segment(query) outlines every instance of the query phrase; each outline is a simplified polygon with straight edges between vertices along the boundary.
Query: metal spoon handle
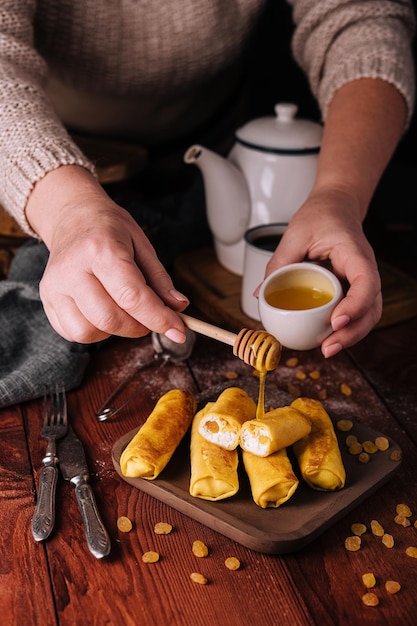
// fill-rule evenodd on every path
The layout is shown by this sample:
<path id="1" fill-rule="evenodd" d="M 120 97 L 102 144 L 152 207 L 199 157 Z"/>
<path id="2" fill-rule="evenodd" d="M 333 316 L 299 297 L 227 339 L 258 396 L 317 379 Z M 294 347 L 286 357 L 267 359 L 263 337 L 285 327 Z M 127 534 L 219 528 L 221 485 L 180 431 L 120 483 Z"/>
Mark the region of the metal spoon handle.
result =
<path id="1" fill-rule="evenodd" d="M 140 394 L 143 390 L 150 382 L 149 378 L 143 383 L 120 405 L 116 408 L 109 407 L 109 404 L 131 377 L 130 375 L 125 379 L 124 379 L 106 400 L 96 413 L 96 418 L 100 421 L 105 421 L 115 415 Z M 153 375 L 154 376 L 164 367 L 168 360 L 167 358 L 164 358 L 155 371 Z M 154 362 L 156 357 L 152 357 Z M 146 365 L 150 365 L 149 361 Z"/>

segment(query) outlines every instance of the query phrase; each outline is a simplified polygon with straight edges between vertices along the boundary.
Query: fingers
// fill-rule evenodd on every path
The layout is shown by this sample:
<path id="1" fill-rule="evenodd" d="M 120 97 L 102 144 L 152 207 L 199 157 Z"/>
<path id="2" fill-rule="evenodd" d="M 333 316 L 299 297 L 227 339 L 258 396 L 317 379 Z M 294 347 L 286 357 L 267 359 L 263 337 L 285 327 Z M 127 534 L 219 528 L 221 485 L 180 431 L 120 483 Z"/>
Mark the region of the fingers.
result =
<path id="1" fill-rule="evenodd" d="M 185 342 L 185 326 L 175 311 L 183 311 L 188 304 L 188 299 L 175 289 L 171 279 L 160 262 L 149 240 L 127 211 L 113 202 L 97 185 L 79 178 L 79 170 L 71 170 L 70 183 L 68 187 L 68 170 L 59 170 L 66 175 L 60 182 L 68 193 L 68 199 L 57 211 L 55 207 L 51 217 L 59 215 L 59 220 L 51 220 L 51 229 L 41 228 L 39 232 L 44 237 L 45 232 L 50 255 L 40 286 L 40 294 L 46 314 L 55 330 L 71 342 L 88 343 L 101 340 L 111 335 L 130 337 L 142 336 L 152 330 L 178 342 Z"/>
<path id="2" fill-rule="evenodd" d="M 41 282 L 40 291 L 46 313 L 54 329 L 66 339 L 80 343 L 90 343 L 102 340 L 112 335 L 127 337 L 141 337 L 151 330 L 166 335 L 171 339 L 180 343 L 186 340 L 182 322 L 175 312 L 165 305 L 146 283 L 138 270 L 133 266 L 133 275 L 129 278 L 134 282 L 130 283 L 126 271 L 123 272 L 124 284 L 116 282 L 119 276 L 116 271 L 109 282 L 106 278 L 101 282 L 99 278 L 87 273 L 80 276 L 76 286 L 70 289 L 71 297 L 66 293 L 54 291 L 54 299 L 50 300 Z"/>
<path id="3" fill-rule="evenodd" d="M 171 279 L 157 258 L 146 237 L 140 255 L 146 270 L 140 270 L 133 257 L 132 247 L 113 240 L 103 241 L 93 249 L 89 246 L 77 248 L 63 254 L 51 255 L 49 262 L 40 285 L 40 293 L 46 314 L 55 330 L 69 341 L 84 343 L 96 342 L 113 335 L 128 337 L 137 337 L 145 335 L 151 330 L 165 335 L 181 344 L 186 339 L 184 325 L 174 310 L 183 310 L 188 304 L 188 299 L 174 288 Z M 150 273 L 150 281 L 146 276 L 145 271 Z"/>
<path id="4" fill-rule="evenodd" d="M 174 287 L 173 283 L 171 278 L 158 258 L 154 249 L 142 231 L 138 231 L 133 239 L 136 261 L 146 279 L 146 282 L 165 304 L 176 311 L 182 311 L 188 306 L 189 302 L 188 298 Z"/>
<path id="5" fill-rule="evenodd" d="M 103 328 L 103 321 L 107 331 L 114 335 L 122 322 L 127 329 L 130 325 L 133 329 L 138 323 L 147 328 L 162 334 L 177 332 L 185 337 L 183 323 L 173 310 L 166 305 L 150 285 L 146 284 L 142 272 L 140 272 L 135 264 L 131 263 L 126 266 L 116 266 L 111 275 L 98 273 L 97 278 L 104 291 L 100 300 L 101 318 L 96 317 L 95 310 L 83 308 L 82 312 L 99 328 Z M 80 302 L 87 302 L 87 293 L 82 293 L 79 298 Z M 117 318 L 112 320 L 112 314 L 117 309 Z M 165 297 L 165 288 L 160 288 Z M 107 293 L 111 296 L 112 302 L 110 303 Z M 170 295 L 170 301 L 176 300 Z M 129 326 L 128 317 L 132 322 Z M 88 299 L 89 304 L 92 299 Z"/>
<path id="6" fill-rule="evenodd" d="M 111 336 L 107 333 L 100 331 L 89 322 L 81 313 L 72 298 L 66 297 L 58 298 L 58 301 L 52 306 L 40 293 L 46 315 L 51 325 L 58 334 L 68 341 L 87 344 L 101 341 Z"/>
<path id="7" fill-rule="evenodd" d="M 175 341 L 185 342 L 185 332 L 183 323 L 174 311 L 182 311 L 189 303 L 188 299 L 175 289 L 170 277 L 157 257 L 154 249 L 140 230 L 135 241 L 136 257 L 134 261 L 129 254 L 125 256 L 118 252 L 103 259 L 93 265 L 93 271 L 96 278 L 107 294 L 112 298 L 118 309 L 143 326 L 158 333 L 165 334 Z M 87 300 L 87 292 L 80 300 Z M 94 319 L 94 324 L 100 324 L 100 320 Z M 107 315 L 112 312 L 104 309 Z M 107 303 L 103 299 L 102 306 Z M 105 328 L 110 329 L 109 323 Z M 139 247 L 137 241 L 141 243 Z M 91 312 L 86 312 L 90 316 Z"/>
<path id="8" fill-rule="evenodd" d="M 40 293 L 46 314 L 51 324 L 58 333 L 68 340 L 80 343 L 90 343 L 102 340 L 114 334 L 127 337 L 138 337 L 146 334 L 149 330 L 118 307 L 96 278 L 90 274 L 80 273 L 75 285 L 65 284 L 59 288 L 51 289 L 48 283 L 48 275 L 40 282 Z"/>
<path id="9" fill-rule="evenodd" d="M 307 254 L 308 245 L 304 237 L 304 233 L 289 226 L 283 235 L 277 248 L 267 266 L 265 274 L 265 278 L 267 276 L 277 269 L 286 265 L 302 261 L 304 260 Z"/>
<path id="10" fill-rule="evenodd" d="M 323 355 L 327 358 L 333 356 L 343 349 L 353 345 L 365 337 L 380 319 L 382 312 L 381 284 L 377 266 L 373 252 L 358 224 L 343 229 L 338 222 L 330 226 L 331 218 L 327 214 L 324 226 L 318 222 L 315 229 L 311 228 L 311 221 L 303 219 L 303 225 L 298 218 L 290 223 L 266 269 L 266 276 L 282 266 L 308 259 L 312 261 L 329 261 L 335 274 L 349 285 L 346 295 L 334 310 L 331 320 L 333 332 L 322 344 Z M 254 294 L 259 295 L 259 286 Z"/>
<path id="11" fill-rule="evenodd" d="M 335 355 L 342 349 L 353 345 L 365 337 L 381 318 L 382 310 L 382 298 L 380 277 L 376 265 L 370 261 L 366 262 L 357 258 L 351 265 L 350 269 L 347 273 L 350 286 L 345 298 L 341 301 L 332 313 L 331 321 L 333 332 L 322 344 L 323 355 L 327 358 Z M 359 268 L 363 269 L 366 265 L 366 272 L 359 272 Z"/>
<path id="12" fill-rule="evenodd" d="M 381 316 L 379 315 L 371 311 L 371 312 L 356 320 L 351 320 L 344 328 L 333 333 L 323 342 L 321 347 L 323 355 L 327 358 L 334 356 L 343 349 L 355 344 L 366 336 L 375 325 Z M 376 304 L 375 311 L 379 309 L 377 302 Z"/>

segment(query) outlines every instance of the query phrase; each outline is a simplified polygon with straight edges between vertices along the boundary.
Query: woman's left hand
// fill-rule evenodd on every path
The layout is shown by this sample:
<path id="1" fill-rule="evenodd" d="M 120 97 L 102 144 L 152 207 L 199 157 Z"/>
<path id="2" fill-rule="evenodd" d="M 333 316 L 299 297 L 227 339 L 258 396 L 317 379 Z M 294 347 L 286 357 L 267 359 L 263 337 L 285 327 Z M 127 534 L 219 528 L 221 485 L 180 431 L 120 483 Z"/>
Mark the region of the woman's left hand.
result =
<path id="1" fill-rule="evenodd" d="M 377 265 L 373 251 L 363 232 L 355 199 L 343 191 L 335 189 L 322 189 L 312 193 L 291 220 L 277 249 L 267 267 L 266 275 L 282 266 L 304 260 L 319 261 L 330 261 L 333 271 L 342 281 L 346 280 L 348 284 L 345 296 L 333 311 L 331 321 L 333 332 L 323 342 L 321 347 L 324 357 L 332 357 L 342 349 L 354 344 L 367 335 L 379 320 L 382 312 L 381 283 Z"/>
<path id="2" fill-rule="evenodd" d="M 346 295 L 333 311 L 331 319 L 333 331 L 323 342 L 321 348 L 325 357 L 330 357 L 366 336 L 379 320 L 382 313 L 381 281 L 373 251 L 363 232 L 362 224 L 370 202 L 381 176 L 391 157 L 404 129 L 407 117 L 406 103 L 397 88 L 384 80 L 364 78 L 346 83 L 336 91 L 330 103 L 325 122 L 314 187 L 308 198 L 293 217 L 267 269 L 268 274 L 278 267 L 303 260 L 330 261 L 334 272 L 348 283 Z"/>

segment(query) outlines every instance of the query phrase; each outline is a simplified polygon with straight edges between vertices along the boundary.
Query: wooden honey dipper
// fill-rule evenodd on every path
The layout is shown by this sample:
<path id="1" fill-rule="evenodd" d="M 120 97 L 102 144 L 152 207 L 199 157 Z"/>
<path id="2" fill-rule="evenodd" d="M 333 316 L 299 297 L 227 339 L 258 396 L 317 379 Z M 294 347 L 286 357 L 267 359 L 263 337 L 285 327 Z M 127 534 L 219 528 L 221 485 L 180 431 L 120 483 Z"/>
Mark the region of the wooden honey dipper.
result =
<path id="1" fill-rule="evenodd" d="M 242 329 L 238 334 L 222 329 L 211 324 L 195 318 L 183 313 L 178 313 L 184 323 L 189 329 L 222 342 L 233 347 L 233 354 L 260 372 L 265 372 L 274 370 L 277 366 L 280 360 L 282 348 L 281 344 L 275 337 L 263 330 L 256 330 Z"/>

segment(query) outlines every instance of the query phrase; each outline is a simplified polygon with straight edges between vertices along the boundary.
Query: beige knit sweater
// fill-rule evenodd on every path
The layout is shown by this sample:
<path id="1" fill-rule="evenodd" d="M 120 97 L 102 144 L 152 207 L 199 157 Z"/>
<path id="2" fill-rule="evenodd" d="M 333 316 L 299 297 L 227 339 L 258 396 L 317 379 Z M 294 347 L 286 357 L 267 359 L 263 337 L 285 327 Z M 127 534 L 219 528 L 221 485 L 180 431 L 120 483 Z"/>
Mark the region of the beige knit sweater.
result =
<path id="1" fill-rule="evenodd" d="M 231 97 L 235 84 L 237 61 L 267 0 L 37 0 L 0 0 L 0 203 L 11 213 L 26 232 L 31 232 L 23 213 L 27 199 L 35 183 L 49 171 L 63 164 L 79 164 L 94 172 L 94 167 L 71 140 L 65 127 L 84 132 L 136 139 L 145 145 L 171 140 L 204 124 L 221 105 L 221 99 Z M 411 115 L 414 91 L 411 46 L 414 24 L 412 7 L 407 0 L 291 0 L 296 28 L 293 40 L 293 54 L 307 74 L 324 119 L 334 92 L 346 82 L 362 77 L 380 77 L 395 85 L 405 98 Z M 271 59 L 271 80 L 274 80 L 274 63 L 280 59 Z"/>

